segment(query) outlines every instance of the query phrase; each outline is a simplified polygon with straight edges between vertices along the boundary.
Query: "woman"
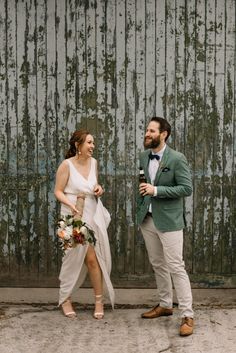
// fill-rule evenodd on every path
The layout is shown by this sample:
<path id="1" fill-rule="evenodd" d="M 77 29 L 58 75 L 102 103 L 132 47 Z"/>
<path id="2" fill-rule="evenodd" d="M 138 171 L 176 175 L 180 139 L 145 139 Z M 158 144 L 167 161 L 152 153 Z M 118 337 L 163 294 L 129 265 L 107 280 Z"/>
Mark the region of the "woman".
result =
<path id="1" fill-rule="evenodd" d="M 73 309 L 70 297 L 76 286 L 80 286 L 83 282 L 88 271 L 95 295 L 95 303 L 94 318 L 101 319 L 104 317 L 103 302 L 103 281 L 106 285 L 112 306 L 114 308 L 114 291 L 110 279 L 111 263 L 111 259 L 107 228 L 110 221 L 110 216 L 107 210 L 103 206 L 99 198 L 103 193 L 103 189 L 98 183 L 97 162 L 92 156 L 94 148 L 94 140 L 92 135 L 86 130 L 79 130 L 74 132 L 70 140 L 70 147 L 66 155 L 65 159 L 60 165 L 56 173 L 55 194 L 56 198 L 61 202 L 61 215 L 76 215 L 79 211 L 76 206 L 77 195 L 82 192 L 86 195 L 83 208 L 82 221 L 86 223 L 95 233 L 96 243 L 95 247 L 88 245 L 79 245 L 66 251 L 62 261 L 62 265 L 59 278 L 60 282 L 59 305 L 61 305 L 64 315 L 73 319 L 76 315 Z"/>

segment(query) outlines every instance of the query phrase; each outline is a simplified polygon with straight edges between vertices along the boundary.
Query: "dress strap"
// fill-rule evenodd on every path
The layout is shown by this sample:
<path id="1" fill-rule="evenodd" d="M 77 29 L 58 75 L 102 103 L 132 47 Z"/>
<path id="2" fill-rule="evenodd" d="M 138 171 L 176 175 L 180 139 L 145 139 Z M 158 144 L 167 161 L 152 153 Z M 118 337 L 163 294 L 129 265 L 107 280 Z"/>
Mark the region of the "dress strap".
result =
<path id="1" fill-rule="evenodd" d="M 95 174 L 96 176 L 96 169 L 97 163 L 96 159 L 92 157 L 91 164 L 91 169 L 92 167 Z"/>

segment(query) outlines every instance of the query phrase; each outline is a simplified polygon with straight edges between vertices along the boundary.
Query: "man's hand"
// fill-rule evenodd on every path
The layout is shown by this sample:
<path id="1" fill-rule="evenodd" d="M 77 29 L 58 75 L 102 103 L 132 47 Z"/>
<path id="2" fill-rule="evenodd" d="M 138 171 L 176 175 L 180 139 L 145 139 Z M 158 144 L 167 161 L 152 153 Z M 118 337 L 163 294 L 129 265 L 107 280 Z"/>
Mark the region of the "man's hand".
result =
<path id="1" fill-rule="evenodd" d="M 154 194 L 154 190 L 155 190 L 153 185 L 151 184 L 145 183 L 141 183 L 139 187 L 139 191 L 142 196 L 144 196 L 148 195 L 153 196 Z"/>

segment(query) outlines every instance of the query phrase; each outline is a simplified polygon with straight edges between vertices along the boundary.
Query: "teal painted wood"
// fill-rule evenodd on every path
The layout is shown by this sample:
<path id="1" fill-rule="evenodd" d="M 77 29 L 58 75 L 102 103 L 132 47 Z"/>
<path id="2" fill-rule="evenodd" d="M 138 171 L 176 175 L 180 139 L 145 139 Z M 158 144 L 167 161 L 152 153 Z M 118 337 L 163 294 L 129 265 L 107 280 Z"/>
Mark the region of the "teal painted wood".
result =
<path id="1" fill-rule="evenodd" d="M 185 153 L 192 169 L 194 192 L 185 202 L 187 222 L 184 255 L 193 286 L 232 287 L 236 285 L 236 172 L 236 116 L 235 112 L 236 32 L 236 7 L 234 0 L 221 1 L 213 0 L 53 0 L 8 0 L 0 2 L 0 174 L 1 183 L 0 214 L 0 283 L 4 286 L 50 286 L 58 284 L 57 279 L 61 258 L 55 233 L 55 223 L 59 208 L 53 194 L 55 172 L 67 149 L 69 136 L 76 128 L 87 127 L 95 137 L 97 158 L 99 163 L 100 180 L 107 191 L 103 199 L 112 216 L 109 232 L 113 262 L 113 281 L 118 286 L 154 286 L 154 281 L 141 234 L 137 227 L 135 216 L 135 204 L 139 154 L 143 147 L 144 132 L 149 119 L 154 115 L 164 116 L 172 123 L 173 131 L 170 142 L 173 147 Z"/>

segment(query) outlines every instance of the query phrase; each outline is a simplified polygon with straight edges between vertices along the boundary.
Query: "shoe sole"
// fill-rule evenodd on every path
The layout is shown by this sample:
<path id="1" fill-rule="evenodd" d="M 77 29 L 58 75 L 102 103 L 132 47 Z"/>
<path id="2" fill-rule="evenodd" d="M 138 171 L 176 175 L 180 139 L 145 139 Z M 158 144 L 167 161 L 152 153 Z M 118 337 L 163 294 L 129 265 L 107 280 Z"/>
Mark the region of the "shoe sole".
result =
<path id="1" fill-rule="evenodd" d="M 146 319 L 152 319 L 160 317 L 171 316 L 174 314 L 172 313 L 168 314 L 161 315 L 150 317 L 142 316 L 141 314 L 141 318 Z"/>

